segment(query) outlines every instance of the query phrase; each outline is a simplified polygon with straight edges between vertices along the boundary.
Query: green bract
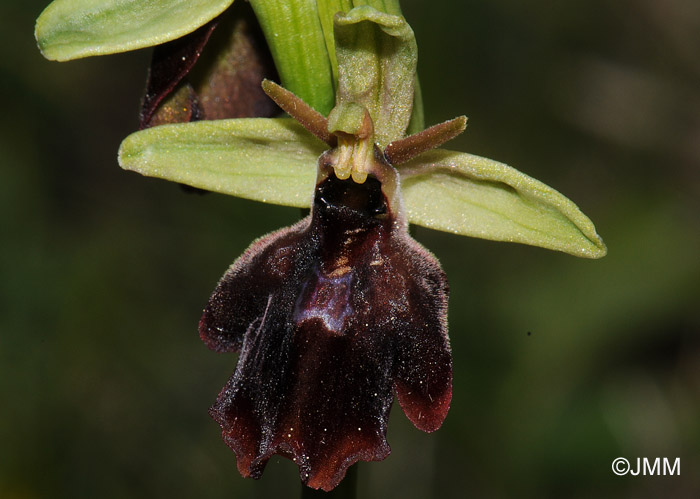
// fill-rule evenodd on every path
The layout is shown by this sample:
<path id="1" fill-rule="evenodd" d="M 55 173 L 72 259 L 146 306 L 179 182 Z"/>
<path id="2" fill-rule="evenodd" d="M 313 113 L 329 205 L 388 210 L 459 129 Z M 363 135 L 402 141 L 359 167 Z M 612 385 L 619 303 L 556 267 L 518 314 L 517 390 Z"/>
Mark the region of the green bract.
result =
<path id="1" fill-rule="evenodd" d="M 116 53 L 160 44 L 180 37 L 193 31 L 218 15 L 232 4 L 234 0 L 54 0 L 40 15 L 36 24 L 35 35 L 43 55 L 49 59 L 63 61 L 89 56 Z"/>

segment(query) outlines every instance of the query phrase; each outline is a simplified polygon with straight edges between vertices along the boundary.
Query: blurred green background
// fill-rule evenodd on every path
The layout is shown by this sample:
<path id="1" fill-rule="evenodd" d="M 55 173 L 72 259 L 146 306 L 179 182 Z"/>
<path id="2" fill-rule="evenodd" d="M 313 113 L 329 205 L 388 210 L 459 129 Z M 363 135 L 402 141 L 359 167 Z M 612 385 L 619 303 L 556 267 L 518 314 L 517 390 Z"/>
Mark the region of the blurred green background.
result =
<path id="1" fill-rule="evenodd" d="M 388 436 L 393 452 L 385 462 L 359 465 L 359 497 L 452 498 L 700 497 L 700 4 L 697 0 L 433 1 L 402 2 L 419 44 L 419 65 L 428 125 L 466 113 L 469 129 L 449 146 L 510 164 L 567 194 L 594 221 L 610 250 L 601 261 L 588 261 L 535 248 L 470 239 L 418 228 L 415 236 L 440 258 L 451 282 L 450 327 L 455 367 L 453 406 L 442 429 L 429 436 L 414 429 L 395 405 Z M 191 195 L 172 184 L 121 171 L 115 162 L 119 141 L 135 129 L 150 51 L 58 63 L 43 60 L 32 37 L 34 20 L 49 0 L 0 3 L 0 90 L 5 101 L 0 119 L 0 498 L 67 497 L 299 497 L 297 469 L 289 460 L 272 458 L 261 481 L 243 480 L 207 409 L 235 367 L 235 356 L 211 353 L 199 340 L 196 329 L 201 310 L 221 274 L 254 238 L 297 220 L 299 211 L 217 195 Z M 610 463 L 617 457 L 681 458 L 681 476 L 614 476 Z"/>

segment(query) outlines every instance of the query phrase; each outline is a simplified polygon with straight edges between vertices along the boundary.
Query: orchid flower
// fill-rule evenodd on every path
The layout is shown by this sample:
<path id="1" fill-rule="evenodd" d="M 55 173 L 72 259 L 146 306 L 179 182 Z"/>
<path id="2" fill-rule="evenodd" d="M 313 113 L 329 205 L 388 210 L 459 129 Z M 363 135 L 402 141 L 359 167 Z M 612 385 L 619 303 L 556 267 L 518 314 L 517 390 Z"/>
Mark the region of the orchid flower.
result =
<path id="1" fill-rule="evenodd" d="M 297 463 L 302 481 L 310 487 L 331 490 L 342 480 L 349 466 L 360 460 L 382 460 L 388 455 L 387 422 L 394 394 L 408 418 L 422 431 L 436 431 L 447 415 L 452 394 L 452 363 L 447 328 L 448 282 L 436 258 L 408 235 L 409 223 L 469 236 L 530 244 L 589 258 L 601 258 L 607 250 L 591 222 L 571 201 L 549 187 L 504 164 L 464 153 L 437 148 L 466 129 L 464 115 L 424 130 L 416 72 L 416 41 L 396 2 L 319 1 L 310 11 L 298 2 L 252 1 L 285 88 L 265 79 L 261 89 L 292 118 L 243 118 L 195 121 L 199 95 L 190 88 L 174 100 L 188 112 L 173 120 L 192 122 L 153 126 L 158 107 L 196 62 L 213 29 L 208 23 L 232 2 L 202 1 L 190 10 L 208 14 L 196 17 L 185 15 L 185 2 L 152 2 L 173 7 L 160 15 L 189 22 L 165 36 L 149 22 L 142 22 L 143 43 L 162 43 L 199 28 L 176 71 L 176 82 L 154 83 L 153 68 L 140 131 L 124 139 L 118 157 L 122 168 L 200 188 L 266 202 L 312 209 L 304 220 L 256 240 L 226 271 L 206 306 L 200 322 L 200 337 L 214 351 L 239 353 L 237 368 L 209 412 L 222 428 L 223 438 L 236 454 L 241 475 L 259 477 L 272 454 L 284 455 Z M 37 30 L 45 54 L 81 56 L 108 50 L 76 42 L 64 33 L 42 36 L 50 22 L 40 20 Z M 280 40 L 285 19 L 311 19 L 313 26 L 296 34 L 299 40 Z M 138 46 L 107 21 L 105 38 L 119 50 Z M 321 46 L 324 57 L 313 58 L 305 68 L 300 47 Z M 58 0 L 44 13 L 48 19 L 69 2 Z M 112 11 L 101 11 L 108 21 L 113 11 L 128 15 L 121 4 L 111 1 Z M 321 83 L 306 83 L 317 75 Z"/>

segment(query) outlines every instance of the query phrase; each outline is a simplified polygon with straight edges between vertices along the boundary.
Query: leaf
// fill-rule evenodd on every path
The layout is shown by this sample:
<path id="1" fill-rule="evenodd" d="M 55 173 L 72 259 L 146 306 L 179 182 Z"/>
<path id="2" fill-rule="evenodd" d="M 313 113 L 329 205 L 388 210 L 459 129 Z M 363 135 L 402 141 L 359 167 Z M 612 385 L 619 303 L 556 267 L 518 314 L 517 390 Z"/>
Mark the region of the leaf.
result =
<path id="1" fill-rule="evenodd" d="M 281 80 L 282 86 L 289 90 L 325 116 L 330 112 L 335 100 L 331 66 L 315 0 L 250 0 L 271 52 Z"/>
<path id="2" fill-rule="evenodd" d="M 269 203 L 309 208 L 316 179 L 316 165 L 318 158 L 327 146 L 311 135 L 297 123 L 290 119 L 248 118 L 164 125 L 140 131 L 128 136 L 119 147 L 119 163 L 122 168 L 150 176 L 186 184 L 194 187 Z"/>
<path id="3" fill-rule="evenodd" d="M 587 258 L 600 258 L 608 252 L 593 224 L 574 203 L 552 188 L 504 164 L 469 154 L 442 150 L 435 150 L 424 153 L 399 168 L 402 178 L 401 185 L 406 212 L 410 222 L 430 228 L 491 240 L 517 242 L 552 249 Z"/>
<path id="4" fill-rule="evenodd" d="M 36 21 L 35 36 L 44 57 L 53 60 L 62 61 L 91 56 L 122 52 L 155 45 L 176 39 L 195 30 L 217 16 L 232 4 L 233 0 L 54 0 L 42 13 Z"/>
<path id="5" fill-rule="evenodd" d="M 341 105 L 347 103 L 360 104 L 368 109 L 374 123 L 375 139 L 382 148 L 394 140 L 404 137 L 411 118 L 416 78 L 417 49 L 413 32 L 403 17 L 381 12 L 369 6 L 359 6 L 344 15 L 337 14 L 335 18 L 335 44 L 339 75 L 337 103 Z"/>

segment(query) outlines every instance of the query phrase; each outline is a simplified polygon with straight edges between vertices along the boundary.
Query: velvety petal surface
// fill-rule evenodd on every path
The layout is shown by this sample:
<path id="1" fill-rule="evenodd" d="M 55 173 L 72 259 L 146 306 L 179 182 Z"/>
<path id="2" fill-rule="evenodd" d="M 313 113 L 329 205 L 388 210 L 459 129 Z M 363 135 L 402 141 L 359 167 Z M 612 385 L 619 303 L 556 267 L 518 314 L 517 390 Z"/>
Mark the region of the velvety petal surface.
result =
<path id="1" fill-rule="evenodd" d="M 218 350 L 241 350 L 237 368 L 210 412 L 221 425 L 224 440 L 236 453 L 240 472 L 245 476 L 259 477 L 272 454 L 284 455 L 298 464 L 302 480 L 310 487 L 330 490 L 340 482 L 349 466 L 359 460 L 381 460 L 389 454 L 385 431 L 395 388 L 408 417 L 420 428 L 431 432 L 438 427 L 447 411 L 451 390 L 451 361 L 445 321 L 447 290 L 445 277 L 434 258 L 408 236 L 404 225 L 397 223 L 378 182 L 370 177 L 363 185 L 329 176 L 316 189 L 312 215 L 294 226 L 269 235 L 253 244 L 222 278 L 203 314 L 199 332 L 209 347 Z"/>
<path id="2" fill-rule="evenodd" d="M 242 256 L 238 258 L 226 273 L 210 298 L 200 321 L 200 337 L 212 349 L 220 352 L 240 350 L 245 335 L 251 328 L 260 326 L 270 304 L 272 290 L 282 289 L 290 273 L 298 272 L 297 251 L 304 241 L 302 237 L 308 225 L 308 218 L 293 226 L 274 232 L 255 241 Z"/>
<path id="3" fill-rule="evenodd" d="M 405 298 L 410 313 L 400 315 L 391 325 L 396 339 L 394 370 L 394 384 L 399 403 L 406 415 L 418 428 L 429 433 L 440 427 L 449 410 L 452 393 L 452 361 L 447 329 L 448 286 L 446 277 L 435 257 L 409 236 L 401 238 L 400 245 L 394 252 L 394 259 L 401 260 L 393 265 L 406 269 L 408 274 L 417 278 L 405 280 L 404 287 Z"/>

